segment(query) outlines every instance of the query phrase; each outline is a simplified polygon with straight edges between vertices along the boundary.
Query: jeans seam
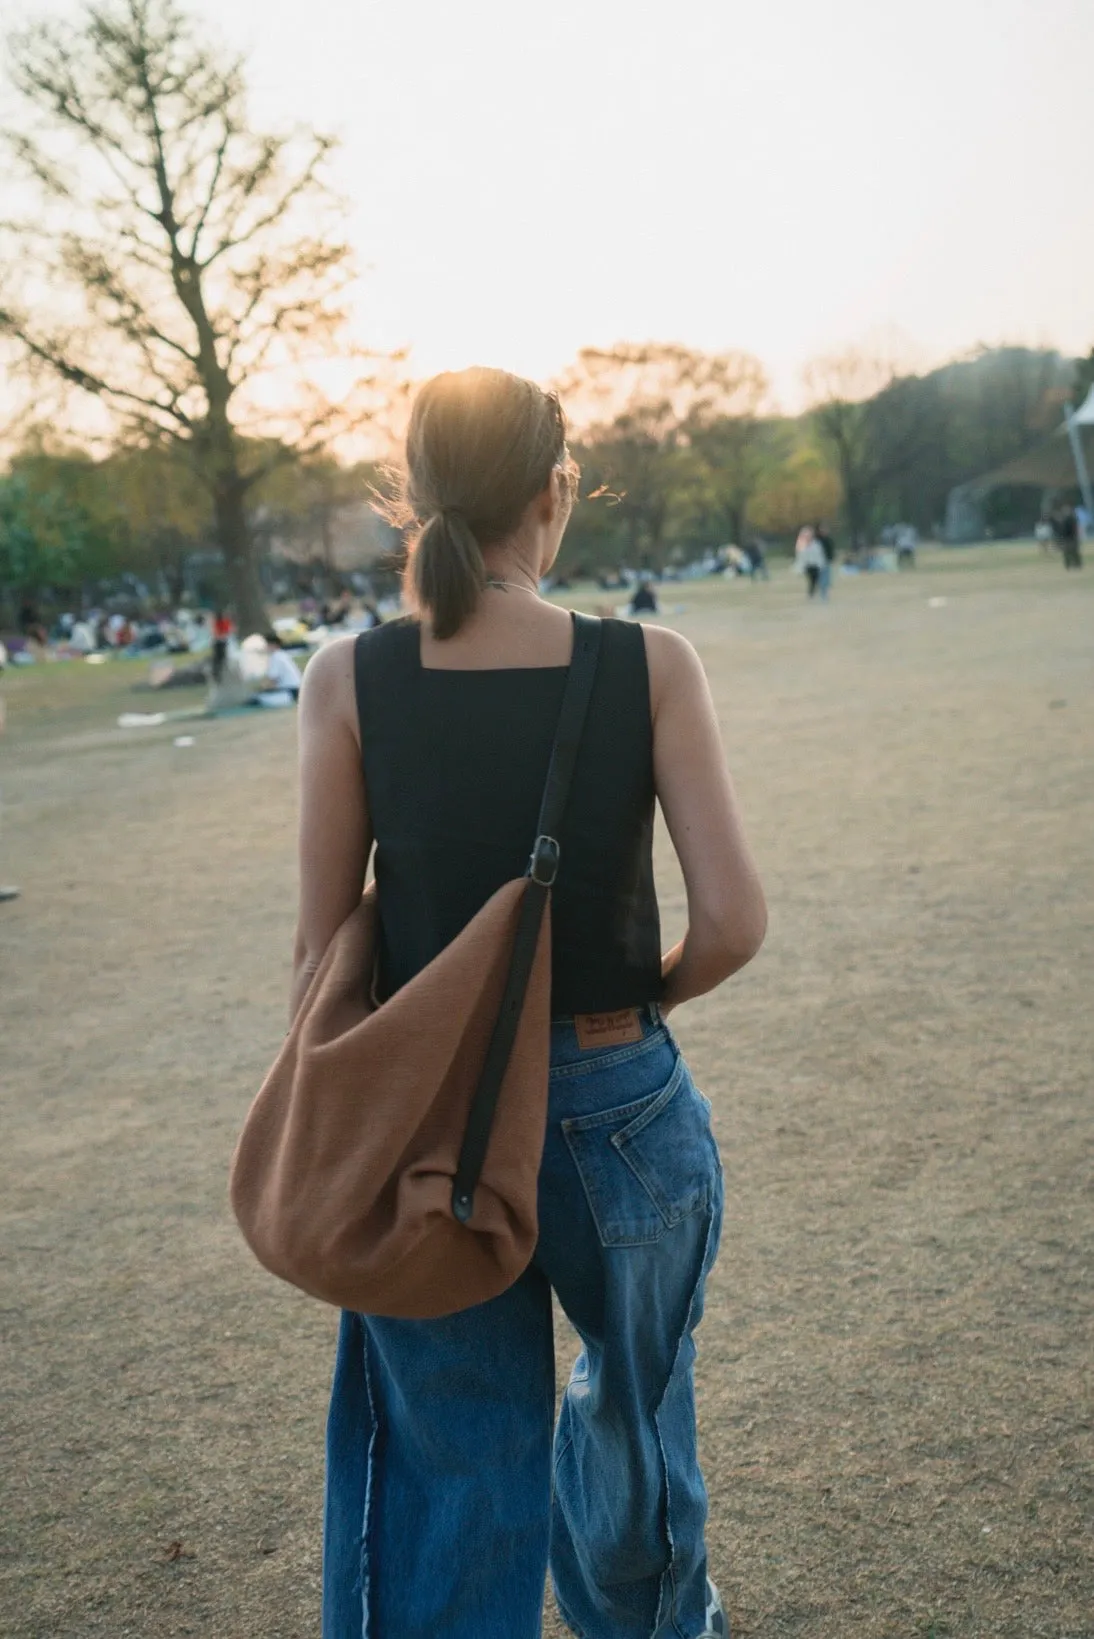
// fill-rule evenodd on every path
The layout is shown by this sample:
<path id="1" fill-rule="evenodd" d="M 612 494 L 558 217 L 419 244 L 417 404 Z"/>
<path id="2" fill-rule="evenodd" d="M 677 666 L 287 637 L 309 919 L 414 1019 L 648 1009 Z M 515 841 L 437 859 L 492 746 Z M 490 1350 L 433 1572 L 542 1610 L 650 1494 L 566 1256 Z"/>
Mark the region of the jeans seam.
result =
<path id="1" fill-rule="evenodd" d="M 608 1052 L 599 1051 L 596 1057 L 550 1067 L 550 1081 L 569 1079 L 630 1063 L 646 1052 L 665 1045 L 671 1039 L 666 1026 L 660 1026 L 634 1045 Z"/>
<path id="2" fill-rule="evenodd" d="M 675 1227 L 703 1208 L 703 1203 L 698 1203 L 684 1212 L 675 1221 L 669 1221 L 663 1209 L 651 1193 L 648 1185 L 628 1162 L 629 1170 L 649 1197 L 651 1204 L 662 1219 L 662 1226 L 651 1234 L 629 1234 L 621 1238 L 619 1234 L 612 1226 L 603 1224 L 587 1182 L 585 1173 L 575 1152 L 568 1133 L 564 1126 L 563 1134 L 582 1187 L 601 1248 L 605 1251 L 632 1248 L 656 1244 Z M 626 1155 L 620 1152 L 622 1160 L 626 1161 Z"/>
<path id="3" fill-rule="evenodd" d="M 562 1130 L 565 1143 L 578 1176 L 581 1187 L 586 1199 L 592 1222 L 596 1230 L 597 1238 L 603 1248 L 608 1244 L 605 1240 L 605 1233 L 600 1223 L 597 1213 L 596 1206 L 588 1185 L 585 1174 L 575 1153 L 565 1123 Z"/>
<path id="4" fill-rule="evenodd" d="M 652 1119 L 655 1114 L 677 1094 L 685 1071 L 684 1061 L 678 1057 L 671 1076 L 663 1085 L 644 1097 L 582 1116 L 564 1118 L 561 1124 L 564 1132 L 594 1131 L 618 1121 L 621 1113 L 632 1110 L 636 1113 L 623 1123 L 622 1131 L 629 1131 L 636 1122 Z"/>
<path id="5" fill-rule="evenodd" d="M 709 1209 L 711 1202 L 711 1192 L 709 1186 L 704 1186 L 699 1194 L 682 1205 L 669 1205 L 655 1193 L 651 1182 L 639 1169 L 625 1150 L 621 1148 L 618 1153 L 639 1185 L 644 1189 L 652 1204 L 663 1220 L 664 1230 L 655 1239 L 661 1239 L 663 1234 L 673 1229 L 698 1212 Z"/>
<path id="6" fill-rule="evenodd" d="M 370 1367 L 368 1328 L 359 1320 L 365 1387 L 371 1418 L 371 1428 L 365 1457 L 366 1469 L 366 1485 L 363 1511 L 360 1553 L 362 1611 L 362 1639 L 369 1639 L 371 1624 L 370 1606 L 371 1602 L 370 1527 L 374 1492 L 376 1451 L 379 1429 L 379 1416 Z"/>
<path id="7" fill-rule="evenodd" d="M 663 1471 L 665 1490 L 665 1529 L 670 1555 L 669 1563 L 662 1582 L 667 1580 L 671 1586 L 670 1618 L 673 1632 L 681 1639 L 687 1639 L 677 1620 L 676 1602 L 677 1596 L 675 1569 L 676 1553 L 670 1518 L 671 1502 L 668 1464 L 660 1421 L 661 1410 L 676 1372 L 683 1343 L 692 1330 L 692 1317 L 697 1292 L 703 1287 L 708 1271 L 707 1267 L 716 1215 L 716 1211 L 712 1202 L 696 1277 L 692 1287 L 683 1327 L 676 1341 L 673 1364 L 660 1399 L 653 1413 L 653 1419 Z"/>
<path id="8" fill-rule="evenodd" d="M 672 1075 L 655 1102 L 647 1101 L 645 1106 L 611 1140 L 614 1148 L 621 1152 L 627 1141 L 641 1133 L 648 1124 L 662 1113 L 663 1109 L 680 1093 L 685 1075 L 685 1066 L 682 1058 L 678 1058 Z"/>
<path id="9" fill-rule="evenodd" d="M 601 1247 L 605 1250 L 632 1248 L 656 1244 L 691 1216 L 711 1209 L 717 1178 L 722 1172 L 721 1160 L 708 1122 L 705 1137 L 713 1162 L 715 1179 L 697 1186 L 685 1201 L 671 1203 L 628 1153 L 628 1144 L 615 1140 L 638 1133 L 679 1095 L 686 1084 L 686 1063 L 679 1054 L 673 1074 L 663 1088 L 645 1098 L 588 1116 L 562 1120 L 560 1124 L 563 1138 L 577 1172 Z M 613 1149 L 648 1198 L 661 1224 L 656 1229 L 640 1233 L 629 1233 L 607 1220 L 597 1206 L 573 1135 L 597 1131 L 616 1122 L 621 1112 L 632 1108 L 636 1113 L 610 1140 Z"/>

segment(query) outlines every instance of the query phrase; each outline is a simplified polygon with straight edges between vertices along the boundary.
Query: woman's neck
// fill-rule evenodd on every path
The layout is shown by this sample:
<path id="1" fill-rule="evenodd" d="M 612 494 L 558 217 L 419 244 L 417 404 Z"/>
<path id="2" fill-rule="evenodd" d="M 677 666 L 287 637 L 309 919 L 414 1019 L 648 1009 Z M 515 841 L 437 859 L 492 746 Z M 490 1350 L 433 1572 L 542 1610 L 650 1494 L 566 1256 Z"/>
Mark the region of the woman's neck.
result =
<path id="1" fill-rule="evenodd" d="M 484 556 L 487 582 L 510 588 L 521 587 L 533 591 L 538 591 L 540 580 L 540 557 L 530 550 L 506 550 L 487 552 Z"/>
<path id="2" fill-rule="evenodd" d="M 525 593 L 535 596 L 539 596 L 539 589 L 537 584 L 533 584 L 526 580 L 516 580 L 503 578 L 487 574 L 486 588 L 503 592 L 512 592 Z"/>

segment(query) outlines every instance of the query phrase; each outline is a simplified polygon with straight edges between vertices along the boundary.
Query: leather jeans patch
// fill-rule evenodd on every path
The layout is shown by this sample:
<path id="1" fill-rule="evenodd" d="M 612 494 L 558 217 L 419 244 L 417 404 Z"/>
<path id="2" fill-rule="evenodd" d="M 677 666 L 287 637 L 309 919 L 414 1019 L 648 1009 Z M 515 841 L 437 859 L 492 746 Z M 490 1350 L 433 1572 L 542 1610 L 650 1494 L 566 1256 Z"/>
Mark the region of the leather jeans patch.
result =
<path id="1" fill-rule="evenodd" d="M 574 1022 L 578 1043 L 582 1050 L 618 1046 L 636 1043 L 642 1041 L 642 1028 L 638 1009 L 629 1008 L 606 1013 L 588 1014 L 574 1014 Z"/>

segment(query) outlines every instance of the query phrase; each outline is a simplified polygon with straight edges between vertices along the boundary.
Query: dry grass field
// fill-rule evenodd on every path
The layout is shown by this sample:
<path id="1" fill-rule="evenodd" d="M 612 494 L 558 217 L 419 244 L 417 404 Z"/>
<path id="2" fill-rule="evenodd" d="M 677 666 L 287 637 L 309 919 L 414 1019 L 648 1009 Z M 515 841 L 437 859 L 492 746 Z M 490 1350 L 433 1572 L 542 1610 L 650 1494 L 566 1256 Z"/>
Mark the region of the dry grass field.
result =
<path id="1" fill-rule="evenodd" d="M 711 1563 L 742 1639 L 1094 1639 L 1094 1187 L 1094 568 L 1074 576 L 1022 547 L 926 555 L 916 573 L 838 581 L 830 607 L 806 607 L 800 582 L 666 589 L 667 617 L 694 640 L 707 665 L 772 907 L 768 946 L 742 977 L 678 1015 L 678 1034 L 713 1105 L 727 1172 L 727 1222 L 699 1345 L 700 1436 L 711 1493 Z M 265 1276 L 246 1254 L 226 1207 L 226 1165 L 242 1114 L 282 1034 L 294 901 L 294 716 L 262 713 L 186 726 L 196 743 L 178 748 L 175 728 L 117 730 L 118 711 L 148 709 L 130 689 L 142 667 L 54 667 L 7 675 L 0 879 L 20 882 L 24 897 L 0 909 L 3 1283 L 0 1630 L 7 1639 L 312 1639 L 317 1636 L 322 1434 L 336 1316 Z M 681 888 L 662 838 L 659 861 L 667 935 L 680 926 Z M 574 1351 L 560 1328 L 560 1370 Z"/>

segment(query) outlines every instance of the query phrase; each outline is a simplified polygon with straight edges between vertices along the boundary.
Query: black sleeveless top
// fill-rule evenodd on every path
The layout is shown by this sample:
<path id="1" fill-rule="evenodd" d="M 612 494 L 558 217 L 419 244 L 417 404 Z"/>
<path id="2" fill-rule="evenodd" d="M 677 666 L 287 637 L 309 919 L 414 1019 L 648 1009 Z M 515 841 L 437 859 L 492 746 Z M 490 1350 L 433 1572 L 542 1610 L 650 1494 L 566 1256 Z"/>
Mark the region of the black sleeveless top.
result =
<path id="1" fill-rule="evenodd" d="M 379 996 L 387 997 L 413 977 L 450 943 L 499 887 L 527 870 L 566 674 L 566 667 L 451 671 L 421 666 L 419 624 L 400 620 L 359 635 L 354 650 L 364 779 L 376 846 L 375 868 L 380 920 Z M 655 1001 L 661 994 L 660 928 L 652 867 L 654 792 L 649 686 L 641 627 L 609 618 L 603 626 L 598 672 L 561 834 L 560 867 L 552 898 L 552 1014 L 608 1011 Z"/>

